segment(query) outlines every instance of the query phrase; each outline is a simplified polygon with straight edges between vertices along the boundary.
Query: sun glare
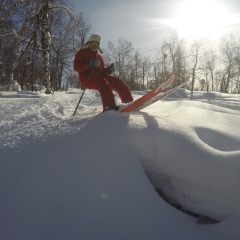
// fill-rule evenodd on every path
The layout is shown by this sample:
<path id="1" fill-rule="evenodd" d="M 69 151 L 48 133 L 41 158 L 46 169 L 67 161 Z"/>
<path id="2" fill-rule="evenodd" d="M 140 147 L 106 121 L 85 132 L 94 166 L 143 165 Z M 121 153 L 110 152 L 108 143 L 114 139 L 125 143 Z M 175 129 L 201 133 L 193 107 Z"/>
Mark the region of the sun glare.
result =
<path id="1" fill-rule="evenodd" d="M 222 27 L 228 24 L 227 16 L 227 12 L 225 8 L 217 3 L 210 0 L 190 0 L 180 5 L 179 10 L 173 24 L 178 30 L 179 34 L 185 37 L 188 36 L 199 36 L 201 35 Z"/>

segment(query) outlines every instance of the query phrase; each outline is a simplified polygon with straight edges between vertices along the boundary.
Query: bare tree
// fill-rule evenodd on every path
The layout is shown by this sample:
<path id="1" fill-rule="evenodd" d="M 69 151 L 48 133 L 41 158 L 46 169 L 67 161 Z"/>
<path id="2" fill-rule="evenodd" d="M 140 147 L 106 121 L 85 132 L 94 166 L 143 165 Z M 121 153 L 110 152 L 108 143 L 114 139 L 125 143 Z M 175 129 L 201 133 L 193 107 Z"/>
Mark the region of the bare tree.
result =
<path id="1" fill-rule="evenodd" d="M 172 72 L 176 73 L 177 75 L 177 80 L 179 84 L 181 80 L 184 76 L 185 77 L 186 72 L 185 59 L 184 41 L 180 39 L 177 31 L 176 30 L 172 30 L 169 34 L 169 37 L 163 46 L 162 50 L 165 49 L 165 51 L 163 51 L 163 57 L 166 58 L 167 52 L 170 57 L 170 59 L 169 63 L 172 68 Z"/>
<path id="2" fill-rule="evenodd" d="M 141 67 L 141 55 L 139 51 L 140 50 L 136 50 L 135 52 L 130 55 L 130 59 L 127 63 L 124 68 L 125 76 L 127 77 L 123 80 L 127 83 L 131 90 L 132 89 L 139 89 L 139 83 Z"/>
<path id="3" fill-rule="evenodd" d="M 237 66 L 237 76 L 236 76 L 237 78 L 235 80 L 236 88 L 235 86 L 235 91 L 236 93 L 240 93 L 240 46 L 239 48 L 240 44 L 240 40 L 239 39 L 238 46 L 237 48 L 236 46 L 237 53 L 237 57 L 236 55 L 235 59 Z"/>
<path id="4" fill-rule="evenodd" d="M 77 46 L 79 46 L 76 48 L 81 48 L 87 40 L 86 40 L 89 33 L 92 27 L 92 26 L 89 22 L 87 16 L 86 18 L 82 12 L 77 15 L 76 16 L 76 27 L 75 36 L 76 40 L 75 41 Z"/>
<path id="5" fill-rule="evenodd" d="M 132 59 L 133 71 L 134 74 L 133 75 L 134 77 L 133 82 L 137 82 L 138 80 L 141 76 L 141 70 L 142 60 L 143 56 L 141 55 L 139 50 L 136 50 L 133 55 Z"/>
<path id="6" fill-rule="evenodd" d="M 58 90 L 61 88 L 64 72 L 67 74 L 72 71 L 72 62 L 71 57 L 75 52 L 79 45 L 84 42 L 86 35 L 90 29 L 90 25 L 88 25 L 85 18 L 83 14 L 79 14 L 79 15 L 76 21 L 77 22 L 76 26 L 67 12 L 55 8 L 54 15 L 56 16 L 52 19 L 51 26 L 52 38 L 51 36 L 52 41 L 50 47 L 50 55 L 51 59 L 50 63 L 51 69 L 51 84 L 54 88 L 54 90 Z M 77 37 L 73 43 L 73 35 L 68 32 L 74 32 L 74 29 Z"/>
<path id="7" fill-rule="evenodd" d="M 194 86 L 196 78 L 197 72 L 204 58 L 205 53 L 207 50 L 207 41 L 208 40 L 204 39 L 197 40 L 195 38 L 191 46 L 190 47 L 190 65 L 192 78 L 191 89 L 191 97 L 193 97 Z"/>
<path id="8" fill-rule="evenodd" d="M 152 88 L 157 86 L 159 83 L 163 81 L 164 77 L 165 63 L 165 59 L 163 55 L 162 56 L 162 51 L 158 50 L 160 51 L 157 51 L 152 62 L 153 78 L 152 83 L 150 83 Z"/>
<path id="9" fill-rule="evenodd" d="M 108 49 L 107 53 L 108 57 L 108 61 L 110 60 L 115 63 L 115 65 L 116 71 L 118 76 L 125 81 L 128 81 L 128 74 L 130 67 L 131 69 L 131 65 L 130 63 L 132 54 L 134 50 L 132 43 L 123 38 L 119 38 L 121 39 L 118 39 L 118 44 L 116 45 L 111 42 L 108 42 Z"/>
<path id="10" fill-rule="evenodd" d="M 238 54 L 237 56 L 238 51 L 237 44 L 235 38 L 233 34 L 229 34 L 231 35 L 226 35 L 221 38 L 220 48 L 222 56 L 221 60 L 225 67 L 224 77 L 222 79 L 220 90 L 220 92 L 228 92 L 230 82 L 237 73 L 238 68 L 237 67 L 237 60 Z"/>
<path id="11" fill-rule="evenodd" d="M 216 65 L 216 56 L 213 51 L 209 51 L 211 52 L 206 53 L 202 62 L 202 64 L 200 68 L 205 78 L 204 80 L 208 92 L 210 90 L 210 86 L 211 86 L 211 90 L 214 91 L 214 72 Z M 207 77 L 210 76 L 210 79 Z"/>
<path id="12" fill-rule="evenodd" d="M 40 10 L 38 15 L 39 25 L 41 32 L 41 48 L 43 59 L 43 82 L 46 88 L 46 93 L 48 94 L 52 92 L 51 86 L 50 73 L 49 69 L 50 61 L 50 47 L 51 43 L 50 24 L 49 14 L 51 10 L 52 11 L 60 9 L 66 11 L 71 16 L 74 21 L 76 21 L 75 16 L 65 5 L 50 5 L 50 0 L 41 0 L 42 6 Z M 74 40 L 74 36 L 72 33 L 72 37 Z"/>
<path id="13" fill-rule="evenodd" d="M 145 78 L 148 78 L 150 69 L 151 69 L 151 63 L 149 59 L 149 57 L 147 57 L 143 56 L 142 61 L 142 85 L 144 89 L 146 88 L 147 84 L 147 79 Z"/>
<path id="14" fill-rule="evenodd" d="M 23 68 L 23 76 L 25 73 L 27 68 L 30 64 L 29 53 L 29 49 L 33 46 L 31 45 L 34 41 L 36 25 L 36 21 L 34 21 L 35 17 L 35 6 L 37 5 L 36 1 L 32 0 L 26 1 L 15 1 L 14 5 L 8 8 L 8 3 L 4 8 L 8 10 L 8 14 L 5 14 L 6 16 L 2 23 L 10 22 L 11 20 L 12 25 L 6 29 L 6 28 L 3 29 L 2 42 L 7 40 L 9 49 L 12 49 L 14 58 L 13 56 L 10 62 L 9 60 L 8 63 L 11 67 L 9 71 L 9 81 L 13 81 L 11 80 L 20 78 L 17 68 Z M 26 61 L 26 66 L 21 66 L 24 61 L 25 55 L 28 55 L 28 61 Z M 8 42 L 10 36 L 11 36 L 11 41 Z"/>
<path id="15" fill-rule="evenodd" d="M 73 12 L 65 5 L 64 0 L 10 0 L 0 0 L 0 45 L 1 51 L 0 55 L 1 59 L 1 74 L 10 72 L 9 79 L 20 79 L 21 85 L 29 85 L 27 78 L 32 78 L 31 83 L 32 87 L 36 82 L 42 82 L 46 87 L 46 93 L 50 93 L 53 86 L 55 85 L 55 89 L 59 89 L 64 72 L 72 70 L 71 56 L 75 53 L 77 47 L 81 47 L 85 40 L 86 36 L 90 30 L 91 26 L 81 12 L 76 19 Z M 11 66 L 11 69 L 7 70 L 7 66 Z M 42 73 L 38 71 L 42 68 Z M 1 81 L 6 79 L 1 77 Z M 34 75 L 36 71 L 36 77 Z"/>

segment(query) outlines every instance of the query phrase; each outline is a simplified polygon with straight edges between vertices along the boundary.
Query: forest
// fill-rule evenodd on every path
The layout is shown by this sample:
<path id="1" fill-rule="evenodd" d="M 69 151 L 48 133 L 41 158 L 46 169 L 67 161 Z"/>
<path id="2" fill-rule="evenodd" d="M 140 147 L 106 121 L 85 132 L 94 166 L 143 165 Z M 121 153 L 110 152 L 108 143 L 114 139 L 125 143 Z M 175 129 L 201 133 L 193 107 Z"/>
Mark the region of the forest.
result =
<path id="1" fill-rule="evenodd" d="M 75 54 L 87 40 L 92 31 L 92 25 L 83 12 L 75 13 L 68 2 L 64 0 L 0 0 L 0 91 L 12 91 L 17 82 L 23 90 L 34 91 L 43 85 L 47 95 L 54 91 L 65 90 L 70 87 L 81 87 L 79 82 L 77 73 L 73 71 L 73 60 Z M 116 76 L 120 77 L 133 90 L 139 90 L 150 89 L 163 81 L 169 73 L 175 72 L 179 83 L 189 74 L 191 81 L 187 87 L 192 91 L 214 91 L 226 93 L 240 93 L 240 40 L 232 33 L 228 33 L 213 41 L 207 37 L 184 39 L 180 38 L 176 29 L 169 29 L 169 34 L 159 47 L 151 53 L 144 53 L 139 49 L 135 49 L 132 43 L 123 36 L 119 38 L 117 42 L 108 42 L 104 54 L 106 65 L 114 62 Z"/>

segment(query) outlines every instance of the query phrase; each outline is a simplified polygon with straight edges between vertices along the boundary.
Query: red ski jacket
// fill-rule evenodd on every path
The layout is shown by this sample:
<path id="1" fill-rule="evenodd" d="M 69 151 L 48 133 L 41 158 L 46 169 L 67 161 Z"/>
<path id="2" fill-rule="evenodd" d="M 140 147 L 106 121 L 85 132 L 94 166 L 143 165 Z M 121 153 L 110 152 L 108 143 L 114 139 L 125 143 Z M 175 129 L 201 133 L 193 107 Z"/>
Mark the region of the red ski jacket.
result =
<path id="1" fill-rule="evenodd" d="M 100 64 L 95 68 L 94 73 L 97 74 L 101 73 L 102 76 L 107 75 L 109 75 L 109 73 L 105 66 L 104 61 L 102 55 L 97 52 L 93 52 L 88 48 L 83 48 L 76 53 L 74 61 L 74 70 L 78 72 L 80 80 L 83 81 L 87 78 L 88 78 L 92 70 L 90 66 L 89 65 L 91 60 L 99 59 L 100 60 Z"/>

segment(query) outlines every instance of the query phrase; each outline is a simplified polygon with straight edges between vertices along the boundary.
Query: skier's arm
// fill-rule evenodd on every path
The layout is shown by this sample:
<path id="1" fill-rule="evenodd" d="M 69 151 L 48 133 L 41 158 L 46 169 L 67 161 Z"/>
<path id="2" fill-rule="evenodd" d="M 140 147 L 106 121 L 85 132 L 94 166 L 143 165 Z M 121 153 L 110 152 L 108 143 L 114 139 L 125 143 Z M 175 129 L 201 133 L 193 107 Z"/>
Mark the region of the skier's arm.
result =
<path id="1" fill-rule="evenodd" d="M 80 73 L 87 72 L 85 71 L 89 71 L 90 68 L 89 63 L 85 62 L 83 54 L 83 53 L 81 50 L 77 52 L 75 56 L 74 63 L 74 70 Z"/>
<path id="2" fill-rule="evenodd" d="M 102 73 L 105 75 L 110 75 L 115 71 L 113 63 L 111 65 L 107 67 L 105 65 L 104 60 L 101 56 L 100 63 L 101 61 Z"/>

